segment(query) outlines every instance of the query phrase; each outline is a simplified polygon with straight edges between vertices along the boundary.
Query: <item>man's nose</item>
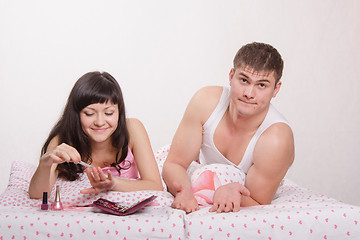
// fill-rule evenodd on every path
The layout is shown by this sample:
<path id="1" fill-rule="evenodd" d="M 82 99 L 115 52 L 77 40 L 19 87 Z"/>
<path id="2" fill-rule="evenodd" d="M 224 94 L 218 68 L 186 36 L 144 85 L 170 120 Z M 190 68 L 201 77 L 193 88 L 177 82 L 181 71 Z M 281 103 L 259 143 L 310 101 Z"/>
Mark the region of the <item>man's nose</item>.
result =
<path id="1" fill-rule="evenodd" d="M 252 86 L 250 85 L 246 87 L 244 91 L 244 96 L 249 99 L 255 98 L 254 97 L 254 86 Z"/>

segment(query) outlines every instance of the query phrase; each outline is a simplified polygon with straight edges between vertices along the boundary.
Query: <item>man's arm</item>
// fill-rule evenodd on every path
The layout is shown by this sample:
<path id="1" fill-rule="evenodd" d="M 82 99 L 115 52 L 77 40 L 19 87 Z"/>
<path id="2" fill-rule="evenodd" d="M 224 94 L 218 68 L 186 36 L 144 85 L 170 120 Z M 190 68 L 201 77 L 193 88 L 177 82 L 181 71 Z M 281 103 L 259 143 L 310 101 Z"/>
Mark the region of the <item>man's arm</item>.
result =
<path id="1" fill-rule="evenodd" d="M 245 186 L 249 189 L 251 196 L 242 198 L 241 206 L 246 207 L 260 204 L 261 205 L 270 204 L 275 194 L 282 179 L 283 179 L 294 160 L 294 143 L 293 134 L 289 126 L 283 123 L 277 123 L 266 130 L 259 139 L 255 147 L 253 158 L 253 163 L 248 172 Z"/>
<path id="2" fill-rule="evenodd" d="M 240 210 L 240 206 L 245 207 L 268 204 L 270 204 L 280 183 L 294 159 L 294 144 L 292 131 L 288 125 L 282 123 L 278 124 L 275 124 L 265 131 L 259 139 L 255 147 L 253 158 L 253 164 L 249 169 L 246 179 L 245 187 L 238 183 L 227 184 L 220 187 L 214 192 L 214 204 L 210 211 L 213 212 L 227 212 L 231 211 L 236 212 Z"/>
<path id="3" fill-rule="evenodd" d="M 202 141 L 202 126 L 208 118 L 218 102 L 218 101 L 222 92 L 222 87 L 207 87 L 198 91 L 193 97 L 188 105 L 181 122 L 176 132 L 167 158 L 164 164 L 162 173 L 164 180 L 168 187 L 168 191 L 174 195 L 175 199 L 172 207 L 184 210 L 189 213 L 198 209 L 198 204 L 192 193 L 190 180 L 186 172 L 189 165 L 198 158 L 199 153 Z"/>

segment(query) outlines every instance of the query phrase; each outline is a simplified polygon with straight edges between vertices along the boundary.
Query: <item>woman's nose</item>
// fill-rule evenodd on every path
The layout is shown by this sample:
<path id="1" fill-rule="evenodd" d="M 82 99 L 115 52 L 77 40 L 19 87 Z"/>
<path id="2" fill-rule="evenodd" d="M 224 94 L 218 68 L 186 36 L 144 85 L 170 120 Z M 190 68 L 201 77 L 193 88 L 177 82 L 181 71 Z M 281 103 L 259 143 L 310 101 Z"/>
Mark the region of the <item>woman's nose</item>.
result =
<path id="1" fill-rule="evenodd" d="M 105 122 L 103 116 L 100 114 L 99 113 L 96 117 L 94 124 L 98 126 L 100 126 L 104 125 Z"/>

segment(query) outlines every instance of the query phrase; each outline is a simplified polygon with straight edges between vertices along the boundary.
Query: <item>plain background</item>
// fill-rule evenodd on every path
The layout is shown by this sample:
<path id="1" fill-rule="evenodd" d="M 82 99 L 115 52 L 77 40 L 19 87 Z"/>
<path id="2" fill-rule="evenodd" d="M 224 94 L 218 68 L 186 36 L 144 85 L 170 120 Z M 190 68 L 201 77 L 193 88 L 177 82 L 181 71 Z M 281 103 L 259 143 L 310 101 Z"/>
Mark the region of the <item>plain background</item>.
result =
<path id="1" fill-rule="evenodd" d="M 200 88 L 207 85 L 228 85 L 228 76 L 235 53 L 244 44 L 255 41 L 268 43 L 276 47 L 283 56 L 285 63 L 282 88 L 273 103 L 287 118 L 294 131 L 296 146 L 296 159 L 287 176 L 300 185 L 350 204 L 360 205 L 359 179 L 360 159 L 360 46 L 360 2 L 356 0 L 301 1 L 257 0 L 200 1 L 196 0 L 173 1 L 169 0 L 95 1 L 89 0 L 65 1 L 33 0 L 0 0 L 0 188 L 0 193 L 5 190 L 8 182 L 11 164 L 15 159 L 37 164 L 41 148 L 50 130 L 60 115 L 73 84 L 84 73 L 95 70 L 108 71 L 117 79 L 123 90 L 128 116 L 139 118 L 147 129 L 154 151 L 170 143 L 190 98 Z"/>

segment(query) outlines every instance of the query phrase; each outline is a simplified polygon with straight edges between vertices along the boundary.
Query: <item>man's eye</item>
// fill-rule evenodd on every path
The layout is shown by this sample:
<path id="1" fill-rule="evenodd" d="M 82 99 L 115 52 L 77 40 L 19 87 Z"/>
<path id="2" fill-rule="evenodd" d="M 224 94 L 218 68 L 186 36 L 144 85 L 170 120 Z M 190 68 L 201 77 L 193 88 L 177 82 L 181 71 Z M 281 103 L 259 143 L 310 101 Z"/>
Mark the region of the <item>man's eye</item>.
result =
<path id="1" fill-rule="evenodd" d="M 246 83 L 248 81 L 246 79 L 242 78 L 239 80 L 243 83 Z"/>
<path id="2" fill-rule="evenodd" d="M 261 88 L 265 88 L 267 86 L 264 84 L 259 84 L 260 89 Z"/>

